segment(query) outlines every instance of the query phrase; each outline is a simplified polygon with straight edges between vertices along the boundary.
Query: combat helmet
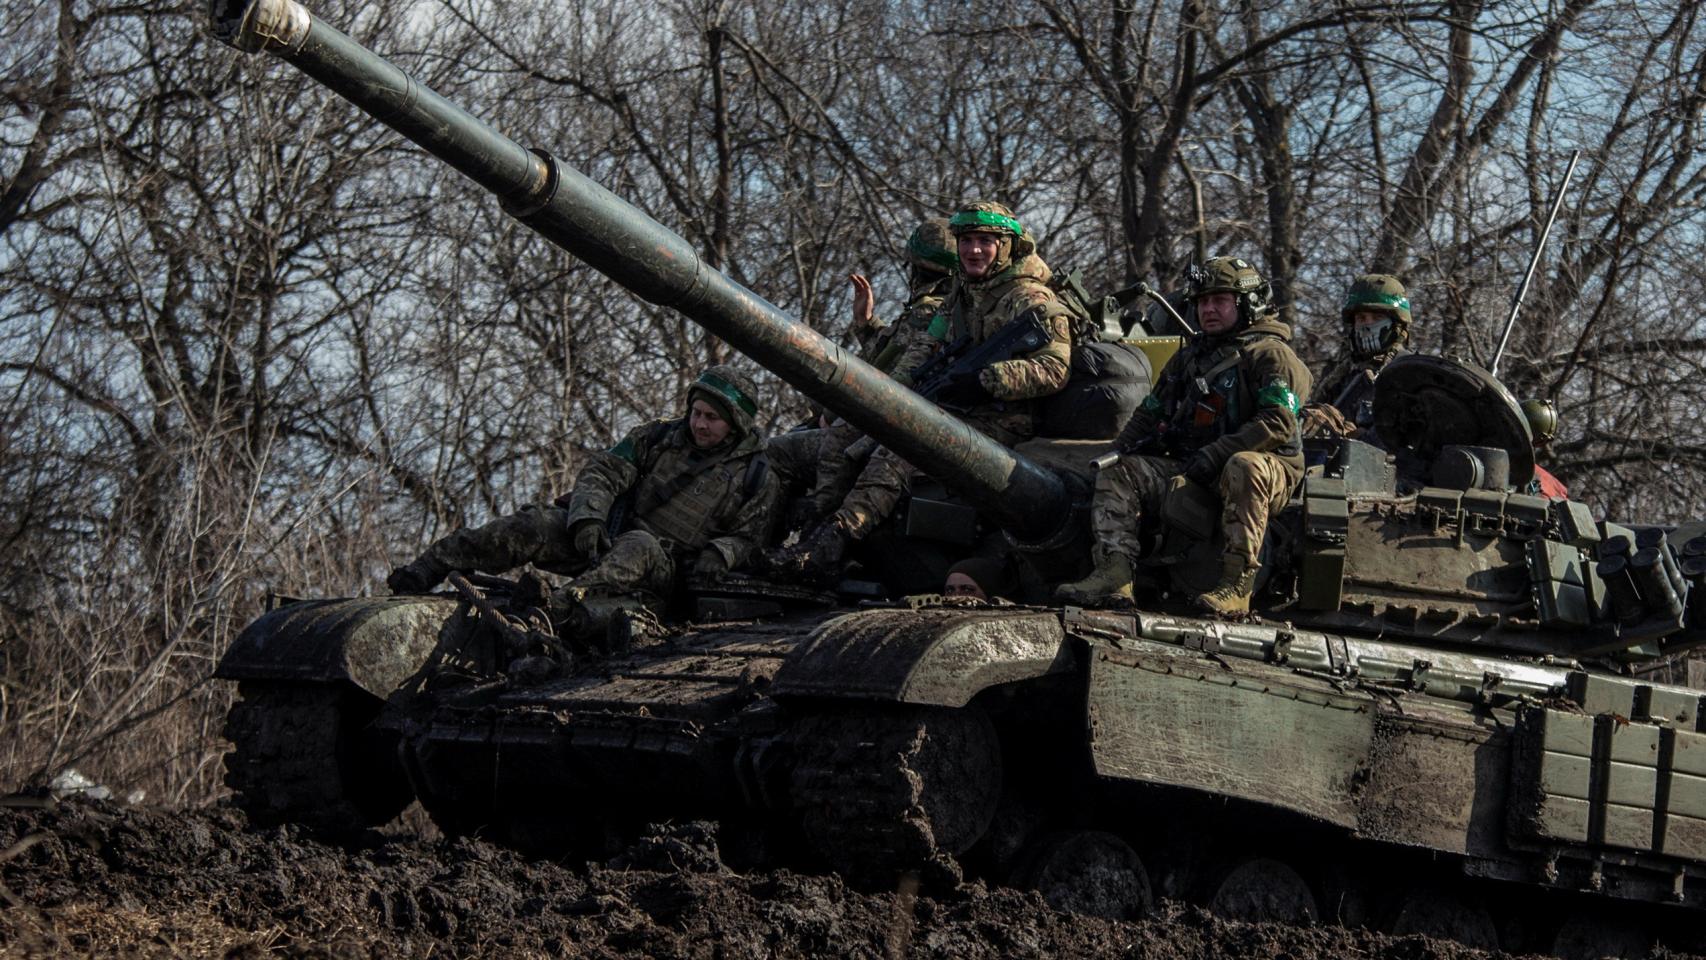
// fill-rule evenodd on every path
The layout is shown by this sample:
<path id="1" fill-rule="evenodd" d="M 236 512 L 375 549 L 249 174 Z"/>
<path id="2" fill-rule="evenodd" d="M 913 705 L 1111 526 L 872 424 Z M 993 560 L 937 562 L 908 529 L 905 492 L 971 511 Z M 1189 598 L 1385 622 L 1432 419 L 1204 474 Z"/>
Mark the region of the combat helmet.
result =
<path id="1" fill-rule="evenodd" d="M 1383 274 L 1370 274 L 1355 278 L 1346 296 L 1340 315 L 1348 327 L 1347 333 L 1353 357 L 1358 360 L 1372 360 L 1389 356 L 1407 343 L 1412 317 L 1406 289 L 1396 277 Z M 1353 315 L 1366 311 L 1384 315 L 1389 320 L 1360 330 L 1354 327 Z"/>
<path id="2" fill-rule="evenodd" d="M 757 412 L 757 392 L 754 380 L 730 364 L 718 364 L 706 368 L 688 389 L 686 402 L 689 407 L 694 399 L 702 399 L 718 408 L 729 422 L 738 438 L 751 435 Z"/>
<path id="3" fill-rule="evenodd" d="M 1251 262 L 1239 257 L 1219 256 L 1211 258 L 1191 271 L 1190 297 L 1192 301 L 1213 293 L 1233 293 L 1237 299 L 1240 329 L 1254 322 L 1259 317 L 1271 311 L 1272 287 Z"/>
<path id="4" fill-rule="evenodd" d="M 1551 443 L 1555 438 L 1558 422 L 1555 406 L 1549 400 L 1536 398 L 1526 400 L 1521 403 L 1521 409 L 1528 426 L 1535 447 L 1543 447 Z"/>
<path id="5" fill-rule="evenodd" d="M 909 262 L 916 277 L 934 279 L 949 275 L 959 266 L 955 237 L 946 218 L 931 218 L 921 222 L 910 235 L 906 247 Z"/>
<path id="6" fill-rule="evenodd" d="M 1003 238 L 1003 247 L 991 269 L 991 275 L 1002 271 L 1011 264 L 1036 252 L 1035 238 L 1022 225 L 1011 210 L 1003 204 L 991 201 L 974 201 L 961 206 L 949 220 L 949 229 L 956 238 L 964 233 L 981 232 L 997 234 Z"/>

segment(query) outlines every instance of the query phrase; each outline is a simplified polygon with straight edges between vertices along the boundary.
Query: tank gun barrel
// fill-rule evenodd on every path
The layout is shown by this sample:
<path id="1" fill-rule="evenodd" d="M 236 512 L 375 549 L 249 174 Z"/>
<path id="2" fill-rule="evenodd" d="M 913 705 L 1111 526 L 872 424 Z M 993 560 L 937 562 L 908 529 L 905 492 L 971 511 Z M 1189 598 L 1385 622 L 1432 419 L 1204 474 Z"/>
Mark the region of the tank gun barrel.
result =
<path id="1" fill-rule="evenodd" d="M 295 0 L 209 0 L 214 36 L 241 51 L 273 53 L 456 169 L 499 198 L 507 213 L 645 300 L 672 307 L 925 471 L 941 479 L 1022 540 L 1044 540 L 1064 528 L 1071 513 L 1071 496 L 1062 478 L 973 430 L 704 262 L 687 241 L 548 152 L 525 148 L 413 79 L 407 73 L 316 17 Z"/>

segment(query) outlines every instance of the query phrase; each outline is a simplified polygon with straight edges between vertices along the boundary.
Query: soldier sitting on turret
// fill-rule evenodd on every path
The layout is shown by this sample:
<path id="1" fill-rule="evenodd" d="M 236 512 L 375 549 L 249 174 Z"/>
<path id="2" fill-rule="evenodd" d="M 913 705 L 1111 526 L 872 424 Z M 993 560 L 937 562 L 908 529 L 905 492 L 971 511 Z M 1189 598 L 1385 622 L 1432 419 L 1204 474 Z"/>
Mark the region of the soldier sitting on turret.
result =
<path id="1" fill-rule="evenodd" d="M 965 336 L 972 345 L 982 343 L 1031 310 L 1048 329 L 1049 341 L 1027 354 L 991 363 L 958 387 L 958 396 L 938 397 L 977 430 L 1009 446 L 1035 435 L 1033 400 L 1061 391 L 1068 383 L 1073 336 L 1069 311 L 1047 284 L 1050 269 L 1035 253 L 1035 240 L 1005 205 L 980 201 L 960 208 L 949 221 L 958 257 L 957 285 L 945 309 L 950 342 Z M 840 573 L 849 544 L 866 536 L 891 514 L 910 487 L 915 469 L 886 448 L 878 448 L 845 498 L 831 516 L 807 532 L 796 545 L 774 552 L 767 560 L 777 575 L 827 581 Z"/>
<path id="2" fill-rule="evenodd" d="M 887 324 L 876 324 L 871 284 L 862 274 L 848 277 L 853 290 L 851 329 L 860 345 L 860 357 L 905 385 L 912 370 L 938 349 L 946 337 L 947 320 L 941 313 L 958 261 L 954 239 L 946 219 L 936 218 L 919 223 L 906 242 L 909 297 L 899 316 Z M 815 519 L 835 510 L 850 490 L 874 444 L 848 423 L 838 420 L 824 427 L 796 430 L 769 439 L 766 449 L 774 467 L 785 476 L 812 490 L 810 518 Z"/>
<path id="3" fill-rule="evenodd" d="M 1158 511 L 1170 486 L 1181 478 L 1219 492 L 1222 500 L 1223 564 L 1219 584 L 1197 599 L 1200 606 L 1216 614 L 1247 612 L 1269 515 L 1283 506 L 1300 480 L 1304 467 L 1297 414 L 1312 385 L 1310 374 L 1288 345 L 1291 332 L 1270 306 L 1270 287 L 1251 263 L 1237 257 L 1216 257 L 1205 263 L 1192 293 L 1201 333 L 1168 361 L 1154 387 L 1116 441 L 1122 457 L 1098 475 L 1091 511 L 1096 568 L 1086 579 L 1057 588 L 1057 598 L 1086 605 L 1131 599 L 1135 562 L 1141 551 L 1139 520 Z"/>
<path id="4" fill-rule="evenodd" d="M 1323 379 L 1325 389 L 1318 391 L 1319 402 L 1310 403 L 1302 412 L 1302 427 L 1305 438 L 1323 437 L 1354 438 L 1374 442 L 1373 425 L 1374 381 L 1383 367 L 1406 350 L 1412 318 L 1407 292 L 1397 277 L 1381 274 L 1358 276 L 1349 289 L 1341 311 L 1348 350 Z"/>
<path id="5" fill-rule="evenodd" d="M 553 504 L 533 506 L 473 529 L 460 530 L 432 544 L 420 557 L 392 572 L 386 582 L 395 593 L 427 592 L 453 570 L 502 572 L 530 562 L 550 571 L 577 574 L 551 598 L 551 619 L 578 632 L 596 633 L 604 627 L 595 609 L 612 609 L 589 601 L 613 598 L 656 607 L 674 595 L 679 575 L 713 576 L 747 565 L 768 536 L 780 486 L 759 453 L 762 439 L 755 428 L 756 391 L 750 378 L 729 365 L 708 367 L 688 389 L 685 416 L 638 425 L 607 452 L 595 454 L 578 475 L 572 493 Z"/>

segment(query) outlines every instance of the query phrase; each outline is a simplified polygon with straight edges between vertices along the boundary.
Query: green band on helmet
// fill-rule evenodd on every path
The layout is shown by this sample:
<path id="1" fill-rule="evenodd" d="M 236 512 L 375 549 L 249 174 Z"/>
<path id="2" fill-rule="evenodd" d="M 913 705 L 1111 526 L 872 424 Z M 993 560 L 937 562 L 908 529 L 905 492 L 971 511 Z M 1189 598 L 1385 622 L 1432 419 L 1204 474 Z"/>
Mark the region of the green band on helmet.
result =
<path id="1" fill-rule="evenodd" d="M 957 253 L 945 249 L 927 247 L 919 243 L 916 234 L 908 240 L 908 250 L 910 254 L 918 258 L 941 266 L 950 270 L 957 269 L 959 262 Z"/>
<path id="2" fill-rule="evenodd" d="M 697 383 L 710 389 L 717 394 L 723 397 L 750 416 L 755 416 L 757 411 L 756 404 L 736 387 L 732 384 L 709 372 L 704 372 L 698 378 Z"/>
<path id="3" fill-rule="evenodd" d="M 1406 312 L 1411 309 L 1411 304 L 1407 297 L 1375 292 L 1369 292 L 1360 294 L 1353 294 L 1347 298 L 1344 310 L 1353 310 L 1359 306 L 1383 306 Z"/>
<path id="4" fill-rule="evenodd" d="M 1283 407 L 1291 411 L 1294 416 L 1300 411 L 1301 403 L 1295 392 L 1285 382 L 1275 379 L 1259 392 L 1256 399 L 1258 406 L 1270 406 Z"/>
<path id="5" fill-rule="evenodd" d="M 993 227 L 1010 232 L 1016 237 L 1023 236 L 1024 229 L 1016 218 L 992 212 L 972 210 L 956 212 L 949 221 L 950 230 L 970 232 L 974 227 Z"/>

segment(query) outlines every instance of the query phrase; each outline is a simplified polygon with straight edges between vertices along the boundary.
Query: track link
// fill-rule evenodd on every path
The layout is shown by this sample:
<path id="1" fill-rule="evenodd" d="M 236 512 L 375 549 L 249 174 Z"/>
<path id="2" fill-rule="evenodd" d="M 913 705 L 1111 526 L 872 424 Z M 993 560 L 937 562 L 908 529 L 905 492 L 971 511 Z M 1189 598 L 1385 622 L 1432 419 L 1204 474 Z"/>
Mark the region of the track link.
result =
<path id="1" fill-rule="evenodd" d="M 795 732 L 797 762 L 791 780 L 792 795 L 807 842 L 839 872 L 860 885 L 885 886 L 906 871 L 959 874 L 952 857 L 967 850 L 990 826 L 1002 779 L 1000 748 L 993 728 L 981 711 L 922 708 L 896 708 L 830 712 L 803 718 Z"/>

